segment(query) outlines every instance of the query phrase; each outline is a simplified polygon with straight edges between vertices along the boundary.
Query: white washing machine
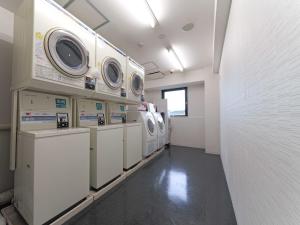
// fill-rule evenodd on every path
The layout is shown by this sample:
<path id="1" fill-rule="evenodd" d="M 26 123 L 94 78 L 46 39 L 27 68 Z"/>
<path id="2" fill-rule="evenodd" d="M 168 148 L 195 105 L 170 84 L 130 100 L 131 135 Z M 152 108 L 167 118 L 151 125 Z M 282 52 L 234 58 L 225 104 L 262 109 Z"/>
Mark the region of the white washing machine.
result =
<path id="1" fill-rule="evenodd" d="M 106 125 L 106 105 L 104 102 L 85 99 L 79 99 L 77 102 L 77 117 L 78 125 L 82 127 L 88 127 L 90 130 L 90 186 L 96 189 L 102 188 L 105 185 L 123 173 L 123 131 L 124 129 L 122 124 L 110 125 Z"/>
<path id="2" fill-rule="evenodd" d="M 96 72 L 95 57 L 95 43 L 96 37 L 95 32 L 90 29 L 54 2 L 49 0 L 26 0 L 21 3 L 15 15 L 15 26 L 14 43 L 12 88 L 15 89 L 23 88 L 71 94 L 78 94 L 85 89 L 85 85 L 89 89 L 93 89 L 93 77 L 97 76 Z M 87 85 L 84 84 L 87 80 Z"/>
<path id="3" fill-rule="evenodd" d="M 158 132 L 157 131 L 158 137 L 158 149 L 159 149 L 163 148 L 166 143 L 165 144 L 166 140 L 166 130 L 164 121 L 160 113 L 156 112 L 157 113 L 152 113 L 155 119 L 156 124 Z"/>
<path id="4" fill-rule="evenodd" d="M 127 73 L 128 93 L 128 99 L 131 100 L 138 102 L 141 102 L 141 98 L 143 94 L 144 90 L 144 81 L 145 73 L 144 68 L 129 57 L 127 57 Z"/>
<path id="5" fill-rule="evenodd" d="M 82 200 L 89 195 L 89 178 L 90 130 L 85 128 L 67 128 L 72 126 L 72 107 L 70 98 L 62 96 L 26 91 L 19 91 L 19 130 L 17 138 L 17 162 L 15 174 L 14 199 L 14 205 L 29 225 L 39 225 L 47 222 Z"/>
<path id="6" fill-rule="evenodd" d="M 128 123 L 124 124 L 124 161 L 123 166 L 125 170 L 127 170 L 131 168 L 137 164 L 142 160 L 142 123 L 138 123 L 132 122 L 133 123 Z"/>
<path id="7" fill-rule="evenodd" d="M 143 132 L 142 133 L 142 144 L 143 142 L 142 150 L 143 156 L 144 158 L 150 155 L 155 151 L 157 150 L 158 141 L 157 138 L 157 128 L 155 122 L 155 120 L 151 112 L 143 111 L 130 111 L 128 112 L 127 113 L 127 121 L 130 122 L 138 122 L 142 123 Z"/>
<path id="8" fill-rule="evenodd" d="M 123 173 L 123 131 L 124 129 L 122 124 L 117 124 L 113 125 L 109 125 L 90 127 L 91 133 L 91 149 L 90 153 L 91 165 L 90 181 L 91 185 L 94 189 L 98 189 L 103 187 L 110 182 L 119 176 Z"/>
<path id="9" fill-rule="evenodd" d="M 127 90 L 126 69 L 126 55 L 122 51 L 118 49 L 106 40 L 100 36 L 97 36 L 96 47 L 96 60 L 97 68 L 100 74 L 97 80 L 96 91 L 98 93 L 118 97 L 127 98 Z"/>

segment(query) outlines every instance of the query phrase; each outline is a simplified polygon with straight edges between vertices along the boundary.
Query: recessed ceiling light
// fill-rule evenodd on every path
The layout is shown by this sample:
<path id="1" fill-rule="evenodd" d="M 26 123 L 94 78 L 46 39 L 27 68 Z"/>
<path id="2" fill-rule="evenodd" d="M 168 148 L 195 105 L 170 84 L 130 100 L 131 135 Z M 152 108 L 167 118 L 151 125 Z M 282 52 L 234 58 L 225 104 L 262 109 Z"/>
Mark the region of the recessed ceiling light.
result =
<path id="1" fill-rule="evenodd" d="M 188 31 L 192 30 L 194 28 L 194 24 L 192 23 L 189 23 L 185 24 L 182 28 L 182 30 L 187 32 Z"/>
<path id="2" fill-rule="evenodd" d="M 143 46 L 144 48 L 144 43 L 143 42 L 139 42 L 138 45 L 138 47 L 142 48 Z"/>

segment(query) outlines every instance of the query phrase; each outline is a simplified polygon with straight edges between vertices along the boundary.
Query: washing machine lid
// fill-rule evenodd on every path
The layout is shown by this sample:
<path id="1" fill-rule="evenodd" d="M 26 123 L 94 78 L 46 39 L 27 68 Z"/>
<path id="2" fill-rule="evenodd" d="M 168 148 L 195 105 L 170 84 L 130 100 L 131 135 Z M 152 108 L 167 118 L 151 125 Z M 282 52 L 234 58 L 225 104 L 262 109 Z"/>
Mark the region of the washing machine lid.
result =
<path id="1" fill-rule="evenodd" d="M 123 73 L 121 65 L 117 59 L 110 57 L 108 57 L 104 59 L 102 66 L 102 75 L 105 82 L 111 89 L 117 89 L 121 87 L 123 83 Z"/>
<path id="2" fill-rule="evenodd" d="M 153 136 L 155 132 L 155 122 L 153 117 L 148 116 L 146 119 L 147 120 L 146 123 L 147 130 L 150 135 Z"/>
<path id="3" fill-rule="evenodd" d="M 49 31 L 46 35 L 44 41 L 44 48 L 47 56 L 52 65 L 58 70 L 65 75 L 74 78 L 81 78 L 86 74 L 89 69 L 89 53 L 79 38 L 74 34 L 64 29 L 57 28 Z"/>
<path id="4" fill-rule="evenodd" d="M 140 75 L 136 72 L 131 75 L 131 83 L 130 81 L 132 93 L 136 96 L 141 96 L 143 92 L 144 86 L 144 82 Z"/>

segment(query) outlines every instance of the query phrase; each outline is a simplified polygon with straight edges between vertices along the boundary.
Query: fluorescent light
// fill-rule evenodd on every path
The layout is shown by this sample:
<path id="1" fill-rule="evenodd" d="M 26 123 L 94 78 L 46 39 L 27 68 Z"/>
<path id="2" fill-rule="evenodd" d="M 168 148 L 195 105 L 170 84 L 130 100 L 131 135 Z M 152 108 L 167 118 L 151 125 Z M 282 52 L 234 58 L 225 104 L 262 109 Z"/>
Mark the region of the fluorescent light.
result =
<path id="1" fill-rule="evenodd" d="M 147 0 L 148 4 L 149 5 L 151 9 L 154 14 L 155 18 L 159 21 L 162 21 L 164 18 L 166 13 L 166 9 L 165 8 L 167 3 L 166 1 L 158 0 Z"/>
<path id="2" fill-rule="evenodd" d="M 147 8 L 148 10 L 147 9 L 148 13 L 147 11 L 148 17 L 147 15 L 149 23 L 152 28 L 154 28 L 158 22 L 157 18 L 156 18 L 154 13 L 147 0 L 144 0 Z"/>
<path id="3" fill-rule="evenodd" d="M 182 72 L 184 69 L 182 64 L 179 58 L 173 48 L 167 48 L 168 54 L 169 59 L 172 64 L 174 67 Z"/>
<path id="4" fill-rule="evenodd" d="M 155 15 L 153 10 L 147 0 L 118 0 L 118 1 L 122 6 L 122 7 L 126 8 L 130 15 L 132 15 L 135 19 L 137 21 L 141 23 L 146 25 L 150 25 L 153 29 L 158 23 L 158 21 Z M 154 6 L 157 7 L 157 4 Z"/>

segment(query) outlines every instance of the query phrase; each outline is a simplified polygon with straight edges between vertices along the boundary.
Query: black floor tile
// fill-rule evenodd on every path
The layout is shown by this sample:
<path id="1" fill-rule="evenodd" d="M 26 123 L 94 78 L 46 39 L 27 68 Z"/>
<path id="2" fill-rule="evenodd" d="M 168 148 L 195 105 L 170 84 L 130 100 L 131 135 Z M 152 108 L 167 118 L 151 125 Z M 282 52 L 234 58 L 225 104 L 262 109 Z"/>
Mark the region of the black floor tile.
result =
<path id="1" fill-rule="evenodd" d="M 165 151 L 159 156 L 147 165 L 139 170 L 125 181 L 113 189 L 81 213 L 76 216 L 64 225 L 237 225 L 221 162 L 220 156 L 204 154 L 203 150 L 176 146 L 171 146 L 171 148 Z"/>

